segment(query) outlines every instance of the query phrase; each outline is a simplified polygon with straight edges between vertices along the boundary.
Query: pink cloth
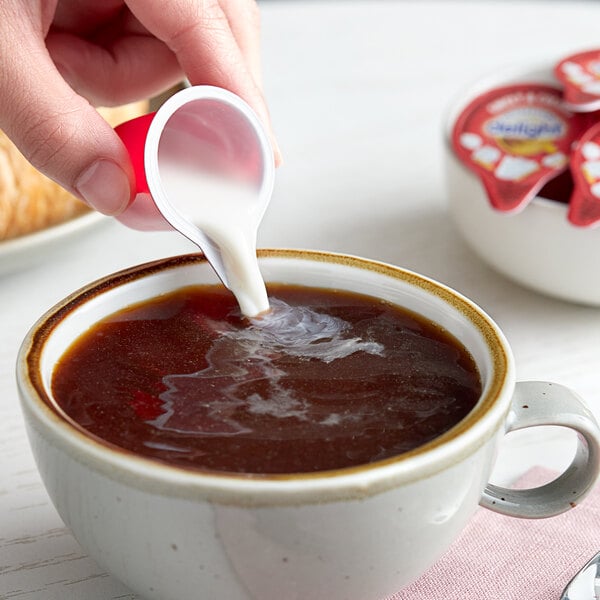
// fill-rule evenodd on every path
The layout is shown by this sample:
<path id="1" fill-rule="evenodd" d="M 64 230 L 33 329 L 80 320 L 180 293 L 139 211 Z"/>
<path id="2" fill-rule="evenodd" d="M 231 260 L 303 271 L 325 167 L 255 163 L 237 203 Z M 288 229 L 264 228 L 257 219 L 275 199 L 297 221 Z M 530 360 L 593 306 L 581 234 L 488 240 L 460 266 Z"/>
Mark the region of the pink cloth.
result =
<path id="1" fill-rule="evenodd" d="M 578 507 L 556 517 L 538 520 L 525 520 L 499 515 L 480 507 L 461 536 L 435 565 L 419 579 L 408 587 L 388 598 L 387 600 L 558 600 L 563 589 L 576 572 L 600 549 L 600 486 L 597 485 Z M 521 479 L 516 487 L 535 487 L 553 478 L 553 473 L 541 468 L 534 468 Z"/>

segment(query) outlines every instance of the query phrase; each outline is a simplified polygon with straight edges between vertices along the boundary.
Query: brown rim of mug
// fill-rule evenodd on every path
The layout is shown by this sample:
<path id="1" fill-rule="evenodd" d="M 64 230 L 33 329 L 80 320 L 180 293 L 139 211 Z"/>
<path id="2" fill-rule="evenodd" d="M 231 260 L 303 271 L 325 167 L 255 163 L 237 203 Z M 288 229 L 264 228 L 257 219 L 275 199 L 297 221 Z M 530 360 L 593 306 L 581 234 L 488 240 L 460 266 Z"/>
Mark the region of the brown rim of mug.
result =
<path id="1" fill-rule="evenodd" d="M 25 364 L 29 386 L 34 392 L 34 401 L 55 426 L 65 426 L 85 444 L 91 444 L 101 449 L 154 468 L 158 473 L 166 469 L 171 472 L 193 477 L 207 476 L 234 480 L 269 481 L 316 480 L 359 473 L 405 461 L 410 458 L 428 452 L 457 437 L 490 411 L 502 391 L 511 362 L 503 341 L 495 327 L 479 308 L 470 301 L 442 285 L 420 275 L 392 265 L 353 256 L 320 251 L 279 249 L 260 249 L 258 253 L 259 258 L 292 258 L 346 265 L 363 268 L 408 282 L 437 296 L 467 317 L 487 342 L 493 364 L 494 376 L 485 395 L 465 418 L 442 435 L 427 443 L 403 454 L 367 464 L 327 471 L 283 474 L 249 474 L 217 471 L 181 467 L 141 456 L 133 452 L 110 443 L 90 433 L 60 410 L 50 396 L 44 384 L 40 366 L 45 344 L 57 326 L 70 314 L 86 303 L 107 291 L 157 273 L 184 266 L 205 263 L 205 258 L 197 253 L 162 259 L 123 270 L 91 283 L 65 298 L 46 313 L 32 329 L 27 338 L 29 343 L 20 362 Z"/>

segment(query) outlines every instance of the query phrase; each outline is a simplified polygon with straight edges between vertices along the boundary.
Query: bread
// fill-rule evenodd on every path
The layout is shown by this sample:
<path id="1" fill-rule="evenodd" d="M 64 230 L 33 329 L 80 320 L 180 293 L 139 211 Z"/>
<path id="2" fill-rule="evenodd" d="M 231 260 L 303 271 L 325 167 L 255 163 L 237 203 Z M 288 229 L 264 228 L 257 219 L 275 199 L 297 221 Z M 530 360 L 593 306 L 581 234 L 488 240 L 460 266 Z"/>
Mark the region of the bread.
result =
<path id="1" fill-rule="evenodd" d="M 0 131 L 0 241 L 22 236 L 68 220 L 90 210 L 85 204 L 35 169 L 23 156 L 6 135 Z M 98 108 L 99 113 L 113 126 L 145 113 L 149 111 L 149 103 L 144 101 L 113 108 Z"/>

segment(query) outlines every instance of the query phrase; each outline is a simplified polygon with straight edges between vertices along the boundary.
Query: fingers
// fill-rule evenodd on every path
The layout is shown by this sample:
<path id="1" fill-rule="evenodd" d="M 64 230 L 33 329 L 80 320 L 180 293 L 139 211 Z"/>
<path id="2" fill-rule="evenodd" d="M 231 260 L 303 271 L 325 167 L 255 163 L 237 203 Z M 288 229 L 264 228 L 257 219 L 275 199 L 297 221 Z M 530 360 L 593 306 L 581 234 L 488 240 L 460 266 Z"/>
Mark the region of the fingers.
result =
<path id="1" fill-rule="evenodd" d="M 126 150 L 112 129 L 90 104 L 78 95 L 69 87 L 56 69 L 44 45 L 38 30 L 25 18 L 15 19 L 15 15 L 9 16 L 9 27 L 1 27 L 8 19 L 0 20 L 0 67 L 2 74 L 0 81 L 0 126 L 13 141 L 28 160 L 42 172 L 101 212 L 114 215 L 123 211 L 131 200 L 133 184 L 133 176 Z"/>
<path id="2" fill-rule="evenodd" d="M 53 0 L 56 5 L 52 21 L 54 26 L 64 31 L 76 31 L 82 35 L 86 35 L 97 30 L 99 23 L 106 22 L 112 18 L 116 17 L 123 9 L 123 0 L 102 0 L 101 2 L 84 0 L 61 0 L 57 2 Z"/>
<path id="3" fill-rule="evenodd" d="M 145 34 L 122 35 L 106 46 L 102 46 L 72 34 L 59 31 L 51 31 L 46 38 L 46 45 L 53 60 L 61 74 L 73 89 L 97 106 L 110 106 L 126 104 L 144 98 L 149 98 L 181 81 L 183 77 L 183 73 L 174 54 L 159 40 L 152 36 Z"/>
<path id="4" fill-rule="evenodd" d="M 229 26 L 244 58 L 247 66 L 256 84 L 262 92 L 262 65 L 260 43 L 260 14 L 258 6 L 255 0 L 220 0 L 220 5 L 227 18 Z M 271 123 L 268 113 L 266 123 L 275 155 L 275 163 L 278 167 L 282 162 L 282 156 Z"/>
<path id="5" fill-rule="evenodd" d="M 35 167 L 102 213 L 119 215 L 131 202 L 134 179 L 129 158 L 123 145 L 110 126 L 78 92 L 100 104 L 122 103 L 157 92 L 156 87 L 166 87 L 180 75 L 178 68 L 182 67 L 192 83 L 212 84 L 229 89 L 243 98 L 254 108 L 270 131 L 269 115 L 259 86 L 260 72 L 257 18 L 253 7 L 242 13 L 242 6 L 252 7 L 251 0 L 222 0 L 223 6 L 215 0 L 180 0 L 167 3 L 157 0 L 128 0 L 137 20 L 126 12 L 116 10 L 118 0 L 107 0 L 102 10 L 111 12 L 122 28 L 115 31 L 105 23 L 106 29 L 93 31 L 93 41 L 98 43 L 100 34 L 108 52 L 89 42 L 70 35 L 68 29 L 75 26 L 59 13 L 62 29 L 50 28 L 57 3 L 25 0 L 1 0 L 0 9 L 0 126 Z M 78 12 L 76 20 L 89 34 L 92 29 L 92 13 Z M 83 0 L 63 0 L 73 5 L 84 4 Z"/>
<path id="6" fill-rule="evenodd" d="M 255 0 L 220 0 L 220 4 L 225 15 L 232 33 L 239 47 L 256 84 L 262 89 L 262 77 L 260 43 L 260 13 Z"/>
<path id="7" fill-rule="evenodd" d="M 269 113 L 260 87 L 259 42 L 258 20 L 251 0 L 209 0 L 199 1 L 183 0 L 166 3 L 159 0 L 126 0 L 132 12 L 143 25 L 173 51 L 191 83 L 213 85 L 228 89 L 246 100 L 259 116 L 270 134 L 276 157 L 276 161 L 280 163 L 280 155 L 272 128 Z M 236 12 L 241 6 L 247 6 L 247 10 Z"/>

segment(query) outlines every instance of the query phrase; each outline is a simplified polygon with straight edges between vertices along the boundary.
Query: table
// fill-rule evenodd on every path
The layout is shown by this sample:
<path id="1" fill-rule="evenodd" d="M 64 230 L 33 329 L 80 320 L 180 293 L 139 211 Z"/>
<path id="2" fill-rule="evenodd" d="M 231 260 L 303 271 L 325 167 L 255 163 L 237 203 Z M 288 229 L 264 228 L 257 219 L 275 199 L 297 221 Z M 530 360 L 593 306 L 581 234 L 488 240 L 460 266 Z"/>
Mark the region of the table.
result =
<path id="1" fill-rule="evenodd" d="M 278 172 L 273 199 L 259 234 L 259 246 L 316 248 L 356 254 L 401 265 L 447 283 L 478 302 L 503 328 L 514 349 L 520 379 L 552 379 L 579 391 L 600 419 L 600 309 L 578 306 L 538 295 L 514 284 L 489 269 L 464 244 L 447 216 L 442 137 L 443 116 L 448 103 L 464 86 L 481 75 L 507 65 L 545 62 L 569 52 L 600 44 L 600 5 L 591 2 L 413 1 L 288 0 L 264 1 L 262 7 L 265 88 L 285 162 Z M 44 491 L 30 452 L 21 417 L 14 378 L 14 364 L 20 341 L 34 321 L 52 304 L 85 283 L 123 267 L 160 257 L 194 250 L 177 234 L 133 232 L 107 218 L 84 238 L 74 239 L 23 269 L 0 277 L 0 594 L 2 600 L 135 600 L 135 596 L 87 557 L 63 525 Z M 560 469 L 569 461 L 574 439 L 557 428 L 547 431 L 548 442 L 539 443 L 539 432 L 514 432 L 506 440 L 492 479 L 506 484 L 534 463 Z"/>

